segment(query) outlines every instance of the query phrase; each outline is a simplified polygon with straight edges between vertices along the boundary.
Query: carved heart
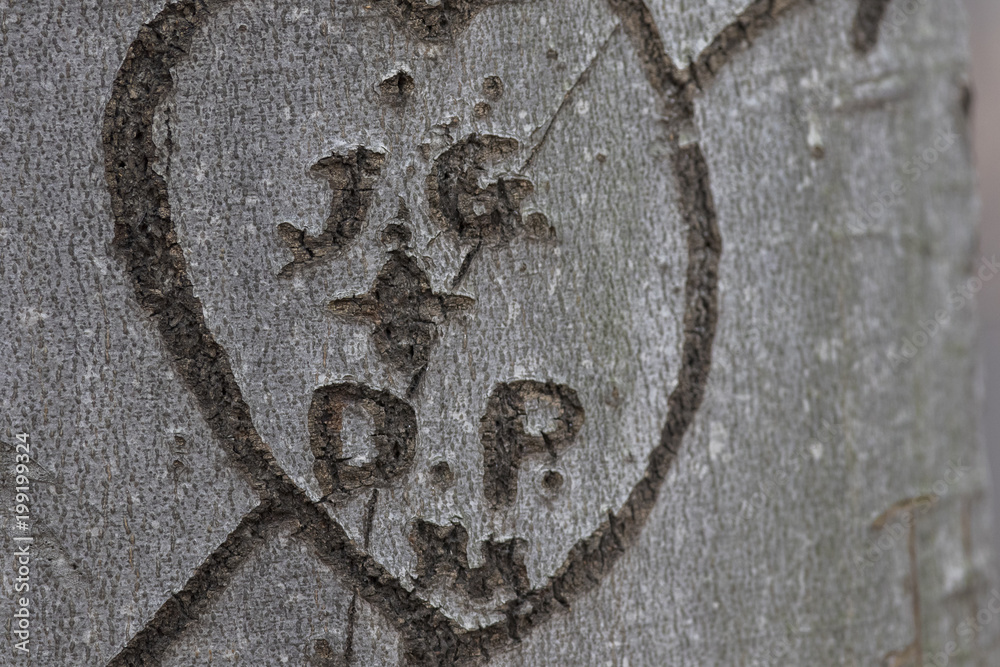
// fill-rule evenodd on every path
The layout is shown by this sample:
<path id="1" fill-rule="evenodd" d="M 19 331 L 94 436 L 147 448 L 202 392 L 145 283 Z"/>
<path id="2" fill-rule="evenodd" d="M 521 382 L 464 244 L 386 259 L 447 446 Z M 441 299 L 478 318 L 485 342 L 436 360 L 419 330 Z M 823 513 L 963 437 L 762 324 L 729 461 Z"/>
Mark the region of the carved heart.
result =
<path id="1" fill-rule="evenodd" d="M 756 2 L 744 11 L 684 70 L 669 59 L 652 14 L 641 0 L 610 0 L 618 22 L 602 49 L 620 32 L 632 43 L 649 86 L 659 97 L 667 134 L 664 168 L 672 170 L 686 242 L 681 351 L 658 440 L 650 444 L 642 472 L 617 510 L 600 519 L 592 533 L 568 545 L 561 565 L 540 582 L 531 579 L 522 558 L 523 538 L 480 539 L 481 563 L 472 567 L 468 556 L 469 530 L 460 523 L 442 524 L 417 517 L 405 537 L 417 556 L 412 588 L 368 551 L 368 522 L 363 540 L 354 539 L 328 508 L 362 489 L 389 488 L 414 465 L 419 418 L 411 403 L 430 364 L 442 321 L 476 309 L 473 298 L 439 291 L 412 251 L 405 203 L 381 237 L 392 249 L 369 291 L 330 301 L 335 316 L 367 321 L 377 352 L 388 368 L 406 376 L 405 391 L 395 392 L 363 383 L 336 381 L 316 387 L 309 406 L 310 449 L 316 488 L 309 488 L 290 475 L 258 432 L 228 352 L 207 324 L 204 305 L 196 294 L 174 220 L 166 181 L 155 170 L 154 116 L 174 88 L 170 70 L 185 60 L 199 31 L 229 0 L 185 0 L 169 5 L 138 33 L 117 75 L 106 111 L 103 135 L 107 180 L 115 217 L 114 247 L 133 278 L 136 296 L 158 328 L 182 378 L 233 463 L 247 474 L 262 500 L 184 588 L 190 595 L 173 597 L 115 660 L 120 665 L 178 631 L 206 607 L 205 593 L 226 580 L 214 572 L 221 554 L 247 553 L 259 538 L 261 526 L 292 515 L 321 558 L 400 628 L 411 661 L 438 664 L 471 659 L 510 645 L 581 593 L 600 582 L 641 531 L 704 394 L 717 315 L 718 264 L 721 248 L 706 163 L 698 143 L 680 138 L 691 135 L 692 100 L 733 53 L 795 2 Z M 452 290 L 469 283 L 477 257 L 520 238 L 552 243 L 562 229 L 557 214 L 522 213 L 522 204 L 540 186 L 524 176 L 493 178 L 480 171 L 484 162 L 518 154 L 524 143 L 498 134 L 469 133 L 433 154 L 426 179 L 429 217 L 466 250 L 451 279 Z M 530 457 L 556 459 L 572 449 L 590 409 L 577 387 L 543 378 L 496 381 L 484 401 L 477 435 L 484 462 L 480 484 L 491 511 L 502 511 L 520 498 L 519 470 Z M 330 262 L 361 233 L 374 201 L 372 192 L 390 155 L 358 146 L 315 161 L 311 174 L 326 181 L 334 193 L 332 211 L 317 234 L 293 223 L 282 223 L 274 232 L 288 253 L 276 279 L 288 280 Z M 448 0 L 433 6 L 408 0 L 393 0 L 390 15 L 417 39 L 447 44 L 493 2 Z M 491 600 L 502 619 L 469 630 L 429 601 L 427 591 L 444 582 L 472 600 Z M 419 92 L 419 81 L 400 70 L 373 87 L 388 106 L 402 113 Z M 487 77 L 476 113 L 483 117 L 504 93 L 499 77 Z M 436 486 L 454 483 L 455 472 L 439 462 L 429 469 Z M 521 168 L 531 167 L 554 124 L 550 119 Z M 548 493 L 559 494 L 564 475 L 550 470 L 542 482 Z M 371 441 L 371 455 L 352 452 L 355 430 Z M 557 111 L 571 102 L 572 89 Z"/>

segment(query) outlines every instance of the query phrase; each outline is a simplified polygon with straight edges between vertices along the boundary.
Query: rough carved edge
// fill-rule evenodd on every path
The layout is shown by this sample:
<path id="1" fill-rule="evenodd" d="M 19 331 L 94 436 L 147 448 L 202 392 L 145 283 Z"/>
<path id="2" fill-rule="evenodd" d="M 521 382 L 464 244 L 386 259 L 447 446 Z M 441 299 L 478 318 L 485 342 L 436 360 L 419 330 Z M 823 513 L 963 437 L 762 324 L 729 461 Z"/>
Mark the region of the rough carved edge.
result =
<path id="1" fill-rule="evenodd" d="M 226 354 L 206 326 L 200 301 L 195 298 L 170 215 L 166 182 L 151 168 L 157 156 L 152 129 L 154 111 L 173 89 L 169 69 L 185 57 L 196 29 L 215 11 L 232 0 L 185 0 L 169 5 L 140 30 L 116 76 L 104 118 L 105 171 L 115 220 L 114 249 L 132 278 L 138 300 L 157 327 L 181 377 L 234 466 L 245 474 L 262 500 L 184 584 L 110 662 L 109 666 L 156 665 L 165 647 L 197 619 L 260 541 L 267 525 L 294 518 L 318 556 L 401 631 L 408 663 L 442 665 L 481 661 L 511 646 L 581 593 L 596 587 L 640 534 L 705 393 L 718 311 L 718 272 L 721 244 L 706 160 L 697 142 L 681 146 L 672 132 L 673 167 L 680 191 L 679 207 L 688 227 L 688 263 L 685 290 L 683 361 L 659 443 L 649 456 L 646 471 L 619 512 L 613 514 L 589 537 L 577 543 L 547 585 L 520 596 L 506 606 L 506 621 L 468 632 L 414 594 L 349 539 L 343 528 L 286 477 L 253 427 Z M 735 53 L 749 47 L 754 36 L 774 23 L 776 16 L 807 0 L 758 0 L 726 27 L 687 69 L 679 69 L 667 55 L 651 12 L 642 0 L 608 0 L 636 50 L 651 87 L 662 96 L 668 126 L 676 129 L 693 119 L 693 99 Z"/>

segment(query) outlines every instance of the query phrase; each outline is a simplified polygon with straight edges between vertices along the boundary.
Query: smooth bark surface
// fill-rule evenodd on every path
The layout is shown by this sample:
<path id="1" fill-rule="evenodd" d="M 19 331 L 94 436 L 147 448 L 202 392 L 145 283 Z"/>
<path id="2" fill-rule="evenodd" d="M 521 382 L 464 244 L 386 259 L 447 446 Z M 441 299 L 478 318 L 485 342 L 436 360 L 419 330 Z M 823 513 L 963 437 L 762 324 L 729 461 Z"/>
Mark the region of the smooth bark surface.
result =
<path id="1" fill-rule="evenodd" d="M 976 211 L 966 133 L 968 88 L 962 16 L 957 2 L 738 0 L 697 5 L 671 0 L 369 2 L 245 0 L 74 4 L 57 1 L 0 7 L 0 236 L 3 310 L 5 547 L 32 535 L 30 656 L 4 647 L 13 664 L 571 665 L 990 664 L 997 658 L 1000 594 L 993 589 L 986 474 L 977 437 L 973 295 L 1000 267 L 974 254 Z M 30 434 L 31 529 L 13 523 L 17 433 Z M 4 566 L 2 611 L 13 618 L 16 568 Z"/>

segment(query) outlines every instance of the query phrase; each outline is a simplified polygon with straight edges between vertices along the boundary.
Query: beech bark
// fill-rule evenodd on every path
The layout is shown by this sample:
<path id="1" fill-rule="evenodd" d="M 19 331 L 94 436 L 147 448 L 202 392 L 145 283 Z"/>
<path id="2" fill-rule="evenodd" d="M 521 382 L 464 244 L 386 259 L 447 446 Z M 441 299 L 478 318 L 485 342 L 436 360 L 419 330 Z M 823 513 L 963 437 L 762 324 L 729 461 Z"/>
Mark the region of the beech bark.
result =
<path id="1" fill-rule="evenodd" d="M 20 604 L 16 564 L 2 568 L 9 664 L 71 665 L 990 665 L 999 661 L 1000 594 L 992 564 L 988 477 L 976 426 L 975 293 L 1000 270 L 995 258 L 977 256 L 964 15 L 957 0 L 725 0 L 695 5 L 678 0 L 158 0 L 69 3 L 0 3 L 0 259 L 2 318 L 4 550 L 31 535 L 30 602 Z M 16 522 L 18 443 L 30 442 L 28 528 Z M 30 608 L 30 641 L 19 648 L 17 611 Z"/>

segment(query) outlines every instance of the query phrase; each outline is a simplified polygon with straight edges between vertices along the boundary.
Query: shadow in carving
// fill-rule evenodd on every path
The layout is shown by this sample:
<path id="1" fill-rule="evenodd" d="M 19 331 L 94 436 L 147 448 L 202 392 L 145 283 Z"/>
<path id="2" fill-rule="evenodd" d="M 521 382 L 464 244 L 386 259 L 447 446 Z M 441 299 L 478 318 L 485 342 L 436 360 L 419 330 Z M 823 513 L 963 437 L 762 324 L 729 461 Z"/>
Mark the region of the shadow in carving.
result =
<path id="1" fill-rule="evenodd" d="M 530 587 L 522 552 L 527 543 L 516 538 L 500 541 L 485 540 L 481 546 L 484 563 L 480 567 L 470 568 L 467 556 L 468 533 L 461 524 L 439 525 L 418 518 L 410 531 L 409 541 L 418 558 L 416 570 L 417 584 L 420 588 L 443 587 L 460 590 L 472 599 L 480 601 L 490 599 L 498 591 L 505 591 L 510 598 L 528 592 Z"/>
<path id="2" fill-rule="evenodd" d="M 317 556 L 396 625 L 403 638 L 408 663 L 438 665 L 484 661 L 510 646 L 601 581 L 640 534 L 703 397 L 711 359 L 717 314 L 718 265 L 721 247 L 707 164 L 699 144 L 672 141 L 670 166 L 676 175 L 682 200 L 678 203 L 687 229 L 688 261 L 685 289 L 683 360 L 659 443 L 649 454 L 645 472 L 623 507 L 586 538 L 574 545 L 560 568 L 544 585 L 531 590 L 522 574 L 516 544 L 496 546 L 493 564 L 477 575 L 463 569 L 464 529 L 420 524 L 412 537 L 422 578 L 464 578 L 469 594 L 497 586 L 513 588 L 517 596 L 503 606 L 504 621 L 467 632 L 414 593 L 349 538 L 341 526 L 299 489 L 277 465 L 256 430 L 231 369 L 228 355 L 206 327 L 201 302 L 195 297 L 172 221 L 166 183 L 152 168 L 157 158 L 152 129 L 153 114 L 174 87 L 169 70 L 187 55 L 194 34 L 227 0 L 181 0 L 169 4 L 137 33 L 116 76 L 105 112 L 102 139 L 115 228 L 113 245 L 134 286 L 136 297 L 157 327 L 182 380 L 232 463 L 246 475 L 262 502 L 110 661 L 110 665 L 156 665 L 168 645 L 205 612 L 236 569 L 262 542 L 267 526 L 292 517 Z M 608 0 L 639 56 L 651 87 L 662 95 L 661 115 L 675 138 L 692 119 L 692 101 L 726 62 L 792 8 L 806 4 L 800 0 L 758 0 L 740 14 L 686 69 L 677 68 L 666 54 L 657 26 L 643 0 Z M 519 205 L 531 185 L 522 179 L 476 191 L 467 177 L 483 154 L 483 140 L 466 139 L 435 168 L 437 207 L 442 222 L 467 239 L 503 238 L 518 223 Z M 378 157 L 359 151 L 334 157 L 320 167 L 339 201 L 318 238 L 289 226 L 279 231 L 293 252 L 293 269 L 336 251 L 363 221 L 370 181 L 379 168 Z M 418 0 L 382 0 L 391 3 L 399 20 L 422 39 L 447 41 L 489 1 L 445 0 L 435 5 Z M 424 286 L 425 276 L 397 254 L 384 277 L 392 300 L 391 277 L 398 273 L 410 282 L 403 305 L 413 322 L 434 322 L 452 307 Z M 330 471 L 327 486 L 331 490 L 380 482 L 378 474 L 343 470 L 343 449 L 336 454 L 336 396 L 319 396 L 327 438 L 318 451 Z M 343 389 L 344 403 L 361 403 L 374 428 L 378 420 L 406 422 L 405 410 L 371 390 Z M 338 306 L 383 324 L 389 320 L 377 289 Z M 419 367 L 423 352 L 404 355 L 394 333 L 383 331 L 385 355 L 402 354 L 397 365 L 411 371 Z M 395 451 L 386 431 L 386 451 L 396 470 L 405 470 L 407 440 Z M 478 196 L 497 212 L 483 220 L 467 203 Z M 502 138 L 485 140 L 487 153 L 510 150 Z M 387 404 L 396 406 L 396 417 L 379 416 Z M 434 343 L 422 326 L 416 329 L 425 345 Z M 320 660 L 331 657 L 319 646 Z M 521 454 L 536 446 L 522 444 Z"/>
<path id="3" fill-rule="evenodd" d="M 373 185 L 380 172 L 385 159 L 383 154 L 361 147 L 344 154 L 333 155 L 320 160 L 309 169 L 310 176 L 326 181 L 333 193 L 330 211 L 320 235 L 314 236 L 288 222 L 281 223 L 277 229 L 279 237 L 292 253 L 293 259 L 281 269 L 279 276 L 286 277 L 292 275 L 297 269 L 314 264 L 334 255 L 357 237 L 361 231 L 373 198 Z"/>
<path id="4" fill-rule="evenodd" d="M 484 491 L 486 498 L 493 507 L 511 506 L 517 496 L 519 468 L 522 460 L 529 455 L 544 455 L 553 464 L 560 453 L 572 444 L 584 421 L 584 411 L 575 391 L 564 385 L 531 381 L 519 381 L 497 385 L 490 396 L 479 428 L 484 457 Z"/>
<path id="5" fill-rule="evenodd" d="M 500 177 L 495 180 L 488 179 L 487 166 L 513 154 L 519 146 L 515 139 L 491 135 L 471 134 L 453 145 L 438 156 L 427 179 L 427 198 L 432 215 L 445 229 L 453 233 L 464 245 L 471 245 L 452 283 L 452 287 L 459 285 L 467 273 L 475 256 L 483 246 L 497 246 L 509 243 L 522 233 L 530 238 L 552 238 L 554 232 L 543 214 L 537 212 L 522 217 L 521 209 L 522 201 L 535 190 L 531 181 L 521 177 Z"/>
<path id="6" fill-rule="evenodd" d="M 432 290 L 428 276 L 412 257 L 401 250 L 390 251 L 389 259 L 379 272 L 371 289 L 366 293 L 352 297 L 332 301 L 328 306 L 331 311 L 339 315 L 368 320 L 374 323 L 372 338 L 378 356 L 393 369 L 417 380 L 427 366 L 432 348 L 438 338 L 438 328 L 448 314 L 471 308 L 475 300 L 460 295 L 438 294 Z"/>
<path id="7" fill-rule="evenodd" d="M 350 492 L 361 487 L 384 485 L 396 479 L 408 469 L 414 457 L 417 428 L 414 410 L 409 404 L 387 392 L 352 383 L 325 385 L 314 392 L 308 416 L 311 449 L 315 459 L 314 473 L 325 495 Z M 364 446 L 361 452 L 346 452 L 345 439 Z"/>

